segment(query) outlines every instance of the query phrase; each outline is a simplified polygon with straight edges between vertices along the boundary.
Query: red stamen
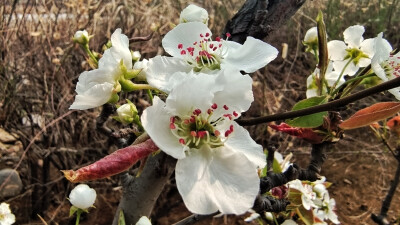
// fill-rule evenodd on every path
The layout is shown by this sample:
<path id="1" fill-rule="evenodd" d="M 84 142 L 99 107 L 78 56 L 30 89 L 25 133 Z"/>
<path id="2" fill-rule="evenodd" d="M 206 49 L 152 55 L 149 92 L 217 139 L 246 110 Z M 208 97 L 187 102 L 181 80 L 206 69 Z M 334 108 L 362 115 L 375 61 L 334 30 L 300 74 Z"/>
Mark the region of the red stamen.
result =
<path id="1" fill-rule="evenodd" d="M 191 131 L 190 134 L 191 136 L 196 137 L 197 135 L 196 131 Z"/>
<path id="2" fill-rule="evenodd" d="M 179 43 L 181 44 L 178 44 L 178 49 L 182 49 L 183 48 L 183 44 Z"/>
<path id="3" fill-rule="evenodd" d="M 214 134 L 216 137 L 220 136 L 220 131 L 216 130 L 215 129 Z"/>
<path id="4" fill-rule="evenodd" d="M 230 131 L 233 132 L 234 128 L 234 126 L 232 125 L 230 125 Z"/>
<path id="5" fill-rule="evenodd" d="M 216 40 L 218 42 L 222 41 L 221 40 L 221 38 L 220 37 L 216 37 L 215 41 Z"/>
<path id="6" fill-rule="evenodd" d="M 170 129 L 172 129 L 172 130 L 176 128 L 176 127 L 174 123 L 170 123 Z"/>
<path id="7" fill-rule="evenodd" d="M 212 114 L 213 110 L 212 109 L 208 109 L 207 112 L 208 114 Z"/>
<path id="8" fill-rule="evenodd" d="M 203 38 L 205 36 L 202 34 L 200 34 L 200 37 Z"/>
<path id="9" fill-rule="evenodd" d="M 211 34 L 207 33 L 206 32 L 205 37 L 209 37 L 210 35 Z"/>
<path id="10" fill-rule="evenodd" d="M 195 121 L 195 117 L 193 116 L 192 115 L 189 121 L 192 123 L 196 122 Z"/>
<path id="11" fill-rule="evenodd" d="M 199 138 L 203 138 L 207 133 L 207 131 L 198 131 L 198 136 Z"/>
<path id="12" fill-rule="evenodd" d="M 238 115 L 239 114 L 235 111 L 233 111 L 233 114 L 236 118 Z"/>
<path id="13" fill-rule="evenodd" d="M 174 123 L 175 121 L 175 117 L 170 117 L 170 123 Z"/>
<path id="14" fill-rule="evenodd" d="M 211 44 L 208 46 L 212 49 L 214 46 L 215 45 Z"/>
<path id="15" fill-rule="evenodd" d="M 215 103 L 210 107 L 213 109 L 217 109 L 218 107 L 216 103 Z"/>
<path id="16" fill-rule="evenodd" d="M 184 146 L 185 144 L 185 140 L 181 138 L 180 140 L 179 138 L 179 143 L 183 144 Z"/>
<path id="17" fill-rule="evenodd" d="M 201 114 L 201 110 L 199 109 L 195 109 L 193 112 L 193 114 L 197 116 Z"/>
<path id="18" fill-rule="evenodd" d="M 231 35 L 230 33 L 226 33 L 226 35 L 228 38 L 232 36 Z"/>
<path id="19" fill-rule="evenodd" d="M 181 54 L 180 52 L 181 55 L 186 55 L 186 51 L 185 50 L 181 50 Z"/>
<path id="20" fill-rule="evenodd" d="M 222 107 L 226 110 L 229 110 L 229 107 L 225 105 Z"/>
<path id="21" fill-rule="evenodd" d="M 229 130 L 228 129 L 225 133 L 225 137 L 228 137 L 232 132 Z"/>

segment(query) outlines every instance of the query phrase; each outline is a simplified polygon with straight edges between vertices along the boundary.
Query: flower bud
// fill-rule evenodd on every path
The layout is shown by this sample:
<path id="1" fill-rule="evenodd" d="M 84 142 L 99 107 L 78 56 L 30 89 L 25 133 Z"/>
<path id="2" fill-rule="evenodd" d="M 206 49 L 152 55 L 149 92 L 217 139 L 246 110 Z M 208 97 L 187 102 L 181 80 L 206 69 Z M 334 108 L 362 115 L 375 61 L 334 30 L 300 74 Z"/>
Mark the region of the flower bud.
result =
<path id="1" fill-rule="evenodd" d="M 326 187 L 322 184 L 321 185 L 320 183 L 315 185 L 314 184 L 313 191 L 317 193 L 318 196 L 323 196 L 324 193 L 328 191 L 327 190 Z"/>
<path id="2" fill-rule="evenodd" d="M 72 190 L 69 196 L 69 200 L 73 206 L 74 206 L 83 210 L 86 210 L 93 205 L 96 199 L 96 191 L 85 184 L 79 184 Z"/>
<path id="3" fill-rule="evenodd" d="M 125 104 L 120 106 L 117 110 L 118 116 L 113 118 L 120 122 L 124 124 L 128 124 L 133 122 L 137 116 L 138 114 L 137 108 L 136 107 L 131 101 L 127 100 L 129 102 Z"/>
<path id="4" fill-rule="evenodd" d="M 139 51 L 135 51 L 131 52 L 132 54 L 132 60 L 135 62 L 139 61 L 141 57 L 141 55 Z"/>
<path id="5" fill-rule="evenodd" d="M 136 224 L 137 225 L 152 225 L 150 220 L 145 216 L 142 216 L 138 221 Z"/>
<path id="6" fill-rule="evenodd" d="M 82 45 L 84 45 L 88 44 L 90 38 L 88 32 L 86 30 L 80 31 L 80 30 L 76 32 L 73 38 L 74 41 Z"/>
<path id="7" fill-rule="evenodd" d="M 205 9 L 192 4 L 191 4 L 188 6 L 183 10 L 182 11 L 180 15 L 180 23 L 195 22 L 201 22 L 205 24 L 209 23 L 208 22 L 208 13 Z"/>
<path id="8" fill-rule="evenodd" d="M 306 47 L 306 52 L 310 52 L 314 54 L 317 50 L 318 48 L 318 32 L 317 27 L 312 27 L 306 32 L 303 43 Z"/>

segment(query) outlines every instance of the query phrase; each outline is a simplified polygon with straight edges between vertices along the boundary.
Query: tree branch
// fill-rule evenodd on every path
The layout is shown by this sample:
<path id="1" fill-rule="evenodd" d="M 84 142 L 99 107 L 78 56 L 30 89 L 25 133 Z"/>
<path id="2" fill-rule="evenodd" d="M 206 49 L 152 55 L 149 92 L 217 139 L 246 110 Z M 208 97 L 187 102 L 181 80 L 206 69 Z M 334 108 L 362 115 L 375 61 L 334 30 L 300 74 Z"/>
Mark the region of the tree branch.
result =
<path id="1" fill-rule="evenodd" d="M 267 37 L 290 19 L 305 2 L 305 0 L 279 0 L 281 1 L 273 0 L 247 0 L 235 16 L 227 22 L 222 36 L 226 38 L 225 34 L 230 33 L 231 35 L 230 40 L 243 44 L 248 35 L 261 40 Z"/>
<path id="2" fill-rule="evenodd" d="M 347 97 L 329 102 L 325 104 L 319 105 L 304 109 L 300 110 L 281 113 L 260 117 L 247 119 L 242 119 L 236 120 L 240 125 L 244 126 L 255 125 L 279 120 L 283 120 L 287 119 L 294 118 L 319 112 L 328 111 L 333 111 L 338 108 L 346 105 L 353 102 L 372 95 L 377 93 L 391 89 L 400 86 L 400 76 L 394 79 L 364 90 L 351 95 Z"/>

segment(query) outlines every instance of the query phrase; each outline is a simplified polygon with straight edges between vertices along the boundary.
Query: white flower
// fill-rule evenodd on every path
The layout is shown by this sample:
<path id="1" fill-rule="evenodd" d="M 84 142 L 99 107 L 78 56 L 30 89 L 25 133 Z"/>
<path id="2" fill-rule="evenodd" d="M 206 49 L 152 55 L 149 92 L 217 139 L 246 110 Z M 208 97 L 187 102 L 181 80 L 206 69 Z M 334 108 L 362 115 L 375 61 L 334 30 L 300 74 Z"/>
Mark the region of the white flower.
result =
<path id="1" fill-rule="evenodd" d="M 383 39 L 383 33 L 380 33 L 376 39 L 375 46 L 376 52 L 374 56 L 371 61 L 371 67 L 377 76 L 383 81 L 387 81 L 395 78 L 400 76 L 400 52 L 395 55 L 391 55 L 392 47 L 387 40 Z M 400 88 L 398 87 L 389 90 L 389 92 L 395 96 L 400 101 Z"/>
<path id="2" fill-rule="evenodd" d="M 328 65 L 328 67 L 325 74 L 325 80 L 326 80 L 329 87 L 333 87 L 333 85 L 337 82 L 336 88 L 343 84 L 345 80 L 343 75 L 339 80 L 340 73 L 339 73 L 333 69 L 333 63 L 331 60 Z M 316 77 L 320 77 L 320 72 L 319 68 L 316 68 L 314 72 L 307 78 L 307 89 L 306 94 L 307 98 L 312 98 L 310 97 L 318 96 L 317 89 L 318 89 L 316 81 Z M 327 94 L 327 90 L 325 84 L 322 91 L 322 95 Z"/>
<path id="3" fill-rule="evenodd" d="M 318 49 L 318 32 L 317 27 L 311 27 L 306 33 L 303 42 L 303 44 L 307 47 L 306 52 L 310 52 L 314 54 L 315 54 Z"/>
<path id="4" fill-rule="evenodd" d="M 146 59 L 141 60 L 143 61 L 138 61 L 134 64 L 133 69 L 136 70 L 141 70 L 140 72 L 135 79 L 136 80 L 141 81 L 145 81 L 146 79 L 146 73 L 148 66 L 148 62 L 150 62 Z"/>
<path id="5" fill-rule="evenodd" d="M 341 72 L 348 63 L 343 75 L 353 76 L 357 72 L 360 67 L 365 67 L 369 65 L 374 54 L 374 44 L 375 40 L 372 38 L 364 40 L 362 36 L 365 30 L 363 26 L 357 25 L 348 27 L 343 33 L 344 35 L 344 42 L 342 41 L 335 40 L 328 42 L 328 50 L 330 59 L 334 61 L 333 66 L 335 70 Z M 348 60 L 352 60 L 350 64 Z"/>
<path id="6" fill-rule="evenodd" d="M 180 23 L 195 22 L 200 22 L 206 24 L 208 23 L 208 12 L 203 8 L 197 6 L 193 4 L 191 4 L 184 9 L 183 9 L 180 15 Z"/>
<path id="7" fill-rule="evenodd" d="M 165 103 L 157 97 L 154 98 L 154 105 L 144 111 L 141 119 L 143 126 L 155 143 L 165 152 L 178 160 L 175 171 L 178 189 L 188 209 L 196 214 L 210 214 L 218 210 L 224 214 L 242 214 L 252 207 L 259 190 L 259 179 L 256 168 L 263 168 L 266 162 L 261 146 L 255 143 L 246 130 L 233 121 L 243 112 L 247 110 L 253 100 L 252 87 L 252 79 L 247 75 L 243 76 L 236 70 L 222 70 L 215 75 L 188 73 L 183 80 L 171 91 Z"/>
<path id="8" fill-rule="evenodd" d="M 86 30 L 80 31 L 81 30 L 77 31 L 74 35 L 73 40 L 78 43 L 84 45 L 86 45 L 89 41 L 89 35 L 87 31 Z"/>
<path id="9" fill-rule="evenodd" d="M 0 204 L 0 224 L 3 225 L 9 225 L 14 224 L 16 220 L 15 216 L 11 211 L 8 203 L 6 203 L 4 202 Z"/>
<path id="10" fill-rule="evenodd" d="M 340 224 L 340 223 L 337 216 L 335 211 L 336 209 L 336 203 L 334 199 L 329 198 L 329 196 L 328 192 L 325 192 L 321 205 L 320 206 L 313 210 L 315 216 L 316 215 L 319 219 L 323 220 L 327 220 L 328 219 L 334 223 L 335 224 Z"/>
<path id="11" fill-rule="evenodd" d="M 137 225 L 152 225 L 150 220 L 146 216 L 142 216 L 136 224 Z"/>
<path id="12" fill-rule="evenodd" d="M 69 196 L 69 200 L 73 206 L 74 206 L 83 210 L 85 210 L 92 206 L 93 206 L 94 203 L 96 199 L 96 191 L 85 184 L 79 184 L 72 190 Z"/>
<path id="13" fill-rule="evenodd" d="M 263 67 L 276 58 L 278 52 L 276 48 L 260 40 L 248 36 L 246 42 L 242 45 L 235 42 L 224 40 L 218 37 L 215 41 L 211 40 L 212 33 L 205 24 L 198 22 L 180 24 L 166 34 L 162 41 L 162 44 L 166 52 L 173 57 L 168 57 L 158 56 L 149 60 L 147 71 L 146 70 L 148 84 L 166 92 L 171 91 L 170 79 L 177 80 L 181 78 L 173 78 L 177 72 L 188 72 L 192 70 L 196 72 L 210 73 L 215 73 L 221 69 L 231 68 L 251 73 Z"/>
<path id="14" fill-rule="evenodd" d="M 300 180 L 296 179 L 297 180 L 290 181 L 288 184 L 290 189 L 295 189 L 296 190 L 300 192 L 301 192 L 301 198 L 303 207 L 307 210 L 317 207 L 314 202 L 317 196 L 316 197 L 316 193 L 313 192 L 312 187 L 311 185 L 307 184 L 303 184 Z M 289 190 L 289 191 L 290 192 L 292 190 Z"/>
<path id="15" fill-rule="evenodd" d="M 77 95 L 76 95 L 74 103 L 70 107 L 70 109 L 78 109 L 82 110 L 100 106 L 108 102 L 113 97 L 112 95 L 119 91 L 120 87 L 117 81 L 120 77 L 122 72 L 121 69 L 121 60 L 126 69 L 132 69 L 132 56 L 129 47 L 129 38 L 125 35 L 121 34 L 121 29 L 118 29 L 112 34 L 111 39 L 112 47 L 104 52 L 103 57 L 99 60 L 98 69 L 82 72 L 79 78 L 76 88 Z"/>

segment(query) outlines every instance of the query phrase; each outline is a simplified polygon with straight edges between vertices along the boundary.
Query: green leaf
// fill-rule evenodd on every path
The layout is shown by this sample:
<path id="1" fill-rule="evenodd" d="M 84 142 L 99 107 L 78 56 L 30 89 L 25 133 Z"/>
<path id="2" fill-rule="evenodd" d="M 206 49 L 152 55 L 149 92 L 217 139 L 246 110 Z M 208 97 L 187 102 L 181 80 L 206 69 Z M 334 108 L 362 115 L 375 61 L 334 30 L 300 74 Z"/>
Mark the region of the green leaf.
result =
<path id="1" fill-rule="evenodd" d="M 326 112 L 318 112 L 320 113 L 316 113 L 304 116 L 298 117 L 293 119 L 289 119 L 285 121 L 286 123 L 293 127 L 312 128 L 322 125 L 324 117 L 329 113 Z M 292 111 L 300 110 L 303 109 L 322 104 L 327 102 L 327 96 L 314 96 L 316 97 L 309 98 L 301 101 L 294 105 L 292 109 Z"/>
<path id="2" fill-rule="evenodd" d="M 126 225 L 124 215 L 123 210 L 120 210 L 119 214 L 118 225 Z"/>

